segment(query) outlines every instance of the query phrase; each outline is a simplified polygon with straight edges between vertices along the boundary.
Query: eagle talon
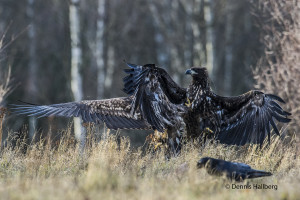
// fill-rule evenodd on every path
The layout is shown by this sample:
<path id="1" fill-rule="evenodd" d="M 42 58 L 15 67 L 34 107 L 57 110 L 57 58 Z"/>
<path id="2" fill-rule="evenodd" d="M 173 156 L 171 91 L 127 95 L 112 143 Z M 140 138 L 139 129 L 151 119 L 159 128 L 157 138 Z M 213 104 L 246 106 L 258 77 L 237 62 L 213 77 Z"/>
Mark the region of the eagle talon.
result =
<path id="1" fill-rule="evenodd" d="M 210 128 L 206 127 L 204 130 L 205 133 L 210 133 L 210 134 L 214 133 Z"/>
<path id="2" fill-rule="evenodd" d="M 160 132 L 156 130 L 155 130 L 153 134 L 152 134 L 148 137 L 147 137 L 150 143 L 150 144 L 154 146 L 154 150 L 156 150 L 160 147 L 165 145 L 162 144 L 166 144 L 168 137 L 168 135 L 167 130 L 164 130 L 164 132 Z"/>
<path id="3" fill-rule="evenodd" d="M 161 146 L 162 144 L 160 141 L 159 143 L 155 144 L 154 149 L 155 150 Z"/>
<path id="4" fill-rule="evenodd" d="M 188 107 L 191 107 L 192 103 L 188 97 L 187 99 L 187 103 L 184 104 Z"/>

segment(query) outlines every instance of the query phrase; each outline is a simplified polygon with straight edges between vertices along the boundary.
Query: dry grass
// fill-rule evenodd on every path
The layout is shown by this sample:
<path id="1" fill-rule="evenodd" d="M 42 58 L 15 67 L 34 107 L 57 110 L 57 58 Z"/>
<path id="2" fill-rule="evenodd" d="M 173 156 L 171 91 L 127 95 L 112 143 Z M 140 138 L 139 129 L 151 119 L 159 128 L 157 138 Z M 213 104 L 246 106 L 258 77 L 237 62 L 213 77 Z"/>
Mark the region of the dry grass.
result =
<path id="1" fill-rule="evenodd" d="M 10 147 L 10 143 L 1 151 L 0 168 L 0 193 L 1 199 L 247 199 L 250 195 L 252 199 L 300 199 L 300 159 L 297 148 L 292 144 L 284 146 L 278 138 L 273 138 L 272 145 L 263 147 L 263 150 L 259 150 L 254 146 L 238 148 L 214 144 L 210 144 L 201 148 L 196 148 L 193 144 L 185 146 L 180 156 L 166 161 L 163 151 L 155 154 L 151 153 L 143 154 L 141 150 L 131 150 L 130 141 L 122 137 L 118 145 L 117 138 L 111 135 L 97 143 L 90 139 L 85 155 L 81 157 L 78 153 L 78 147 L 72 138 L 70 129 L 68 128 L 56 148 L 51 148 L 50 143 L 43 141 L 27 147 L 26 153 L 24 153 L 25 142 L 20 138 L 15 148 Z M 275 176 L 236 184 L 247 184 L 262 183 L 270 185 L 277 185 L 278 190 L 256 190 L 252 189 L 242 190 L 225 189 L 225 184 L 233 184 L 222 177 L 210 177 L 205 171 L 196 169 L 196 162 L 202 156 L 209 156 L 234 161 L 244 162 L 256 168 L 273 172 Z"/>

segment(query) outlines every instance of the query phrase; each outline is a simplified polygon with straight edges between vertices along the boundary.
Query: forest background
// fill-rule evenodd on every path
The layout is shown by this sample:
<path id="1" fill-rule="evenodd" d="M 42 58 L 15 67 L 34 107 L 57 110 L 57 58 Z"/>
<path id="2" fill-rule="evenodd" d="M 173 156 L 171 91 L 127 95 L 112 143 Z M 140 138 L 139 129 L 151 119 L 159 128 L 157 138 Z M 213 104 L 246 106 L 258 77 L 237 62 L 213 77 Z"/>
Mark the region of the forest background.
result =
<path id="1" fill-rule="evenodd" d="M 10 85 L 13 89 L 2 104 L 19 103 L 18 100 L 38 104 L 50 104 L 88 99 L 99 99 L 123 96 L 122 87 L 123 70 L 127 65 L 122 61 L 138 64 L 154 63 L 167 70 L 178 84 L 186 87 L 191 80 L 184 75 L 185 70 L 193 66 L 205 66 L 209 69 L 212 89 L 221 95 L 238 95 L 254 88 L 261 89 L 265 92 L 271 92 L 280 96 L 287 101 L 286 109 L 293 112 L 294 120 L 290 127 L 292 134 L 298 133 L 300 95 L 297 88 L 300 84 L 299 57 L 299 2 L 295 1 L 213 0 L 146 0 L 97 0 L 91 1 L 69 0 L 24 0 L 20 1 L 0 0 L 0 36 L 3 36 L 0 54 L 0 74 L 2 81 L 11 68 Z M 34 134 L 39 134 L 37 138 L 48 136 L 53 139 L 61 137 L 61 130 L 67 127 L 72 120 L 57 118 L 38 119 L 11 115 L 6 117 L 3 139 L 7 138 L 9 130 L 15 132 L 22 132 L 25 123 L 29 130 L 28 138 L 32 140 Z M 121 133 L 132 137 L 133 144 L 142 145 L 148 132 L 123 132 Z"/>

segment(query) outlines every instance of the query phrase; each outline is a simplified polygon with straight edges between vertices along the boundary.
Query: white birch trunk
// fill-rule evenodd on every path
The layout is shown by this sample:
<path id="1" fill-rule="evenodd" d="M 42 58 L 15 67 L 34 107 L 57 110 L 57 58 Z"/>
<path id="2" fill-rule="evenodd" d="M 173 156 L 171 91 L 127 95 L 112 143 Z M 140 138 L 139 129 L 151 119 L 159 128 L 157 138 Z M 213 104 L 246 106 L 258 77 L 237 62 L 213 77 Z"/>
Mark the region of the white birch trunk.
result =
<path id="1" fill-rule="evenodd" d="M 213 28 L 212 26 L 213 22 L 213 0 L 207 0 L 209 1 L 209 5 L 205 5 L 204 10 L 205 14 L 205 18 L 207 35 L 207 41 L 206 45 L 207 53 L 207 61 L 206 66 L 210 74 L 212 74 L 213 69 L 214 65 L 214 42 L 215 44 Z"/>
<path id="2" fill-rule="evenodd" d="M 104 60 L 104 26 L 105 6 L 105 0 L 98 0 L 98 13 L 96 36 L 96 51 L 95 49 L 97 68 L 97 97 L 98 99 L 102 99 L 104 97 L 106 70 L 105 71 Z"/>
<path id="3" fill-rule="evenodd" d="M 193 44 L 193 62 L 192 62 L 194 66 L 201 66 L 199 65 L 204 64 L 206 63 L 201 63 L 201 51 L 205 50 L 202 48 L 201 47 L 201 42 L 200 35 L 203 33 L 200 33 L 199 21 L 197 20 L 200 18 L 195 18 L 196 15 L 199 15 L 200 11 L 201 12 L 200 8 L 201 0 L 194 0 L 192 7 L 192 15 L 194 19 L 192 19 L 192 30 L 194 39 Z"/>
<path id="4" fill-rule="evenodd" d="M 27 86 L 28 90 L 28 96 L 27 98 L 34 102 L 36 101 L 37 87 L 37 66 L 36 45 L 36 27 L 34 19 L 35 18 L 34 5 L 35 1 L 33 0 L 28 0 L 27 3 L 27 8 L 26 12 L 28 17 L 31 22 L 28 29 L 29 48 L 28 46 L 29 54 L 29 61 L 28 65 L 29 69 Z M 29 135 L 29 139 L 31 142 L 33 138 L 36 130 L 36 118 L 34 117 L 30 117 L 29 120 L 29 124 L 28 131 Z"/>
<path id="5" fill-rule="evenodd" d="M 112 80 L 113 78 L 114 68 L 115 70 L 114 65 L 115 67 L 114 60 L 114 49 L 110 46 L 109 48 L 108 46 L 108 51 L 107 66 L 106 75 L 104 83 L 105 89 L 111 89 L 112 87 L 113 80 Z"/>
<path id="6" fill-rule="evenodd" d="M 171 52 L 170 50 L 171 63 L 170 68 L 171 66 L 171 70 L 173 73 L 173 77 L 174 81 L 180 84 L 180 79 L 181 77 L 179 75 L 181 71 L 180 72 L 179 66 L 182 66 L 184 61 L 185 60 L 182 60 L 175 42 L 173 43 L 175 44 L 171 44 Z M 171 18 L 167 23 L 172 24 L 172 17 L 176 19 L 178 19 L 178 12 L 179 2 L 177 1 L 172 1 L 169 5 L 167 4 L 170 10 L 172 11 Z"/>
<path id="7" fill-rule="evenodd" d="M 69 17 L 70 23 L 71 45 L 71 88 L 74 98 L 75 101 L 81 101 L 83 96 L 82 85 L 82 78 L 80 74 L 80 68 L 82 61 L 82 52 L 80 44 L 80 27 L 79 6 L 79 0 L 71 0 L 70 5 Z M 81 134 L 85 132 L 84 131 L 82 127 L 80 122 L 80 118 L 74 118 L 74 130 L 76 138 L 81 140 L 82 143 L 82 138 L 86 134 Z"/>

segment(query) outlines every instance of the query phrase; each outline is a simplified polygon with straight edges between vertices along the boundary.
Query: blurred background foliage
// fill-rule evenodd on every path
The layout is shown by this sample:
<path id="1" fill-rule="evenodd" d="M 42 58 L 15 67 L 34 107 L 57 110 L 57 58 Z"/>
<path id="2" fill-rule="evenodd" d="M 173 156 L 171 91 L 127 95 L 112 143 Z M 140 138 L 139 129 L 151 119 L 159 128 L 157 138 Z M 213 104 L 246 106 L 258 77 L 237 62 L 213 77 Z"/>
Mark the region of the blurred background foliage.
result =
<path id="1" fill-rule="evenodd" d="M 262 70 L 268 70 L 279 62 L 278 56 L 282 56 L 283 45 L 279 42 L 286 33 L 294 26 L 293 35 L 297 30 L 299 15 L 291 13 L 299 13 L 299 2 L 291 1 L 214 0 L 91 0 L 87 1 L 79 0 L 24 0 L 20 1 L 0 0 L 0 36 L 4 34 L 3 44 L 10 44 L 1 49 L 0 69 L 1 73 L 10 65 L 13 79 L 13 84 L 17 86 L 4 103 L 15 103 L 19 100 L 39 104 L 51 104 L 83 99 L 96 99 L 116 97 L 126 95 L 121 91 L 123 74 L 122 69 L 126 67 L 123 61 L 139 64 L 154 63 L 166 69 L 178 84 L 186 87 L 190 80 L 184 76 L 184 71 L 192 66 L 206 66 L 209 70 L 213 88 L 219 95 L 238 95 L 256 87 L 278 94 L 279 86 L 272 90 L 274 80 L 267 80 L 261 73 L 273 74 Z M 48 118 L 36 121 L 35 129 L 44 134 L 50 133 L 56 137 L 58 130 L 66 126 L 68 120 Z M 7 121 L 7 129 L 21 130 L 24 123 L 28 123 L 28 118 L 11 116 Z M 279 68 L 285 67 L 288 59 L 282 61 Z M 289 103 L 289 92 L 283 96 Z M 299 104 L 295 103 L 290 109 L 296 108 Z M 255 80 L 253 76 L 253 69 L 256 69 Z M 298 41 L 289 45 L 299 45 Z M 140 141 L 138 133 L 136 140 Z M 297 47 L 292 50 L 297 52 Z M 287 85 L 283 87 L 294 87 Z"/>

